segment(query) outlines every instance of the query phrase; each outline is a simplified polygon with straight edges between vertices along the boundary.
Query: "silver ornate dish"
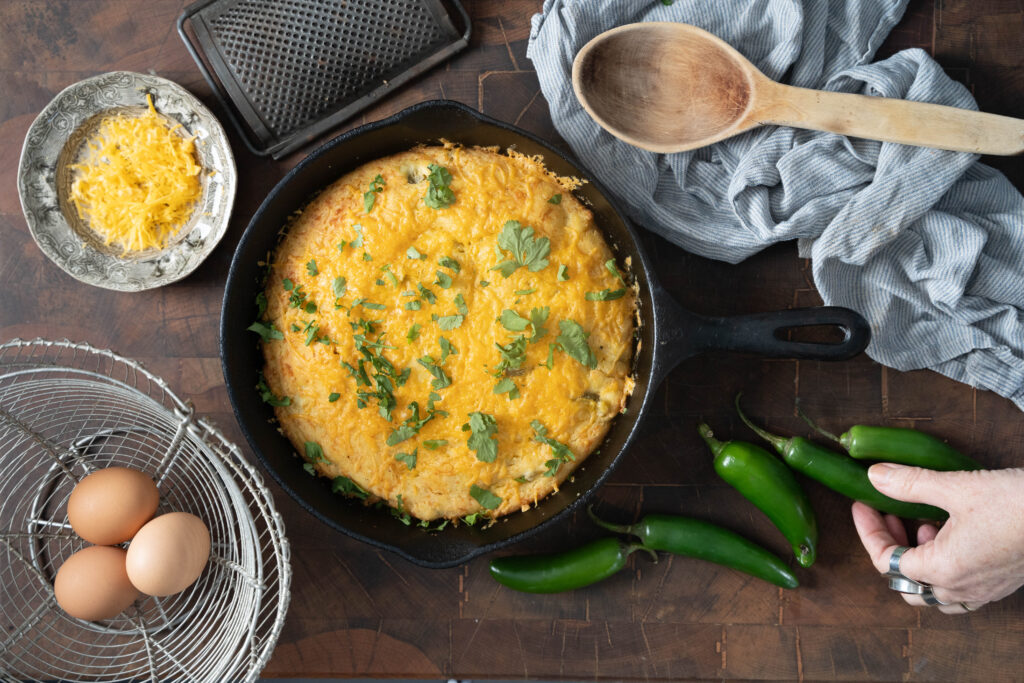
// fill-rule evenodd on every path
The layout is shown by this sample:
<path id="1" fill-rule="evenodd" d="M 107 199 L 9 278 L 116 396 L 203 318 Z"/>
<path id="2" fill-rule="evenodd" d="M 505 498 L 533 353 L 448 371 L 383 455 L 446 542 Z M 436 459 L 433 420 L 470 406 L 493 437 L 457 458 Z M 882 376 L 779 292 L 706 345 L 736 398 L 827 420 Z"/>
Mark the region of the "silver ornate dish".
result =
<path id="1" fill-rule="evenodd" d="M 210 254 L 227 229 L 238 180 L 233 155 L 220 121 L 195 97 L 179 85 L 157 76 L 128 72 L 111 72 L 75 83 L 62 91 L 44 108 L 29 129 L 22 150 L 18 173 L 18 191 L 31 234 L 44 253 L 71 276 L 88 284 L 119 291 L 138 291 L 168 284 L 186 277 Z M 109 246 L 81 220 L 69 199 L 72 176 L 70 168 L 85 151 L 85 143 L 104 119 L 119 112 L 144 111 L 149 93 L 159 114 L 181 125 L 191 135 L 196 135 L 195 147 L 200 165 L 204 168 L 201 197 L 189 220 L 165 248 L 124 254 L 119 247 Z"/>

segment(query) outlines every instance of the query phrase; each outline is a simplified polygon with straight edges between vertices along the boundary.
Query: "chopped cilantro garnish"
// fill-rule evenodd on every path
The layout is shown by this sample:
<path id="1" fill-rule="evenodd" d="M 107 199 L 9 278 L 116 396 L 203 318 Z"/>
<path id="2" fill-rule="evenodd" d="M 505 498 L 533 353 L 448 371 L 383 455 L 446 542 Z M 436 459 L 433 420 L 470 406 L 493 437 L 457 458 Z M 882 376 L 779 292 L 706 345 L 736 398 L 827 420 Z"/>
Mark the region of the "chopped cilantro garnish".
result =
<path id="1" fill-rule="evenodd" d="M 341 394 L 337 392 L 331 392 L 328 397 L 328 401 L 332 403 L 336 401 L 340 398 Z"/>
<path id="2" fill-rule="evenodd" d="M 546 334 L 547 330 L 543 325 L 547 321 L 550 310 L 548 306 L 537 308 L 532 308 L 530 314 L 530 321 L 534 331 L 533 336 L 529 339 L 530 343 L 534 343 Z"/>
<path id="3" fill-rule="evenodd" d="M 418 251 L 414 246 L 410 246 L 407 250 L 406 254 L 409 259 L 418 260 L 424 260 L 428 257 Z"/>
<path id="4" fill-rule="evenodd" d="M 614 258 L 605 262 L 605 266 L 609 271 L 614 276 L 623 284 L 625 284 L 622 276 L 620 272 L 617 268 Z"/>
<path id="5" fill-rule="evenodd" d="M 510 331 L 517 332 L 525 330 L 530 324 L 529 320 L 521 316 L 513 310 L 504 309 L 499 319 L 504 328 Z"/>
<path id="6" fill-rule="evenodd" d="M 420 297 L 429 303 L 432 304 L 436 303 L 437 299 L 435 294 L 430 290 L 421 284 L 417 284 Z"/>
<path id="7" fill-rule="evenodd" d="M 469 448 L 476 452 L 477 459 L 483 462 L 495 462 L 497 455 L 497 440 L 490 438 L 497 433 L 497 424 L 494 416 L 481 412 L 469 413 L 469 422 L 463 426 L 463 430 L 472 432 L 467 443 Z"/>
<path id="8" fill-rule="evenodd" d="M 394 446 L 413 437 L 418 431 L 411 426 L 403 424 L 394 429 L 388 437 L 386 441 L 388 446 Z"/>
<path id="9" fill-rule="evenodd" d="M 421 310 L 422 305 L 419 300 L 412 301 L 406 302 L 405 306 L 405 310 L 414 311 Z"/>
<path id="10" fill-rule="evenodd" d="M 548 201 L 548 203 L 556 205 L 560 205 L 562 198 L 562 194 L 554 194 Z"/>
<path id="11" fill-rule="evenodd" d="M 363 247 L 364 243 L 363 227 L 357 223 L 353 225 L 353 228 L 357 234 L 357 237 L 348 243 L 354 248 L 359 248 Z"/>
<path id="12" fill-rule="evenodd" d="M 464 315 L 448 315 L 438 317 L 437 321 L 439 326 L 443 330 L 450 330 L 455 329 L 461 326 L 464 320 Z"/>
<path id="13" fill-rule="evenodd" d="M 458 313 L 463 316 L 468 315 L 468 307 L 466 303 L 462 293 L 460 292 L 455 296 L 454 300 Z"/>
<path id="14" fill-rule="evenodd" d="M 340 276 L 333 279 L 332 288 L 333 292 L 336 298 L 340 298 L 345 295 L 347 288 L 347 282 L 346 277 Z"/>
<path id="15" fill-rule="evenodd" d="M 369 496 L 369 492 L 365 490 L 349 478 L 342 476 L 333 478 L 331 487 L 332 493 L 355 497 L 364 500 Z"/>
<path id="16" fill-rule="evenodd" d="M 559 468 L 562 464 L 575 461 L 575 457 L 571 450 L 567 445 L 547 436 L 548 429 L 538 420 L 531 420 L 531 426 L 535 432 L 534 441 L 548 445 L 552 450 L 553 458 L 545 462 L 545 466 L 548 468 L 544 476 L 552 477 L 556 475 Z"/>
<path id="17" fill-rule="evenodd" d="M 418 449 L 414 449 L 412 453 L 399 452 L 394 455 L 395 459 L 406 464 L 407 467 L 410 471 L 416 467 Z"/>
<path id="18" fill-rule="evenodd" d="M 569 280 L 568 270 L 566 265 L 563 264 L 559 266 L 557 274 L 557 281 L 565 281 Z"/>
<path id="19" fill-rule="evenodd" d="M 362 260 L 367 262 L 373 260 L 372 256 L 368 253 L 369 252 L 364 251 L 362 256 Z"/>
<path id="20" fill-rule="evenodd" d="M 429 173 L 428 177 L 429 186 L 424 199 L 427 206 L 434 209 L 441 209 L 451 205 L 455 200 L 455 196 L 450 187 L 452 176 L 447 168 L 432 163 L 428 165 Z"/>
<path id="21" fill-rule="evenodd" d="M 386 310 L 386 305 L 367 301 L 363 300 L 364 301 L 360 301 L 360 305 L 364 308 L 374 310 Z"/>
<path id="22" fill-rule="evenodd" d="M 261 338 L 264 342 L 268 342 L 272 340 L 280 340 L 284 338 L 283 333 L 274 327 L 273 322 L 265 323 L 257 321 L 245 329 L 259 334 Z"/>
<path id="23" fill-rule="evenodd" d="M 493 510 L 497 508 L 502 503 L 502 498 L 475 484 L 470 487 L 470 494 L 484 509 Z M 473 521 L 476 521 L 475 516 Z"/>
<path id="24" fill-rule="evenodd" d="M 437 279 L 433 282 L 441 287 L 441 288 L 446 289 L 450 288 L 452 286 L 453 282 L 452 278 L 447 274 L 440 271 L 436 271 Z"/>
<path id="25" fill-rule="evenodd" d="M 499 394 L 508 393 L 510 401 L 511 400 L 519 397 L 519 391 L 512 379 L 507 378 L 503 378 L 494 386 L 493 391 L 494 394 Z"/>
<path id="26" fill-rule="evenodd" d="M 317 333 L 319 330 L 319 325 L 313 324 L 312 321 L 307 324 L 305 328 L 306 334 L 305 345 L 308 346 L 317 339 Z"/>
<path id="27" fill-rule="evenodd" d="M 412 343 L 418 337 L 420 332 L 421 326 L 419 323 L 414 323 L 410 328 L 406 336 L 407 342 Z"/>
<path id="28" fill-rule="evenodd" d="M 515 290 L 514 294 L 518 296 L 523 296 L 531 294 L 538 290 L 535 288 L 526 288 L 528 289 Z"/>
<path id="29" fill-rule="evenodd" d="M 268 303 L 266 295 L 264 291 L 260 291 L 256 296 L 255 300 L 258 309 L 258 313 L 257 318 L 262 317 L 266 310 Z"/>
<path id="30" fill-rule="evenodd" d="M 480 280 L 479 283 L 480 286 L 485 288 L 485 287 L 489 286 L 490 282 L 486 280 Z"/>
<path id="31" fill-rule="evenodd" d="M 371 182 L 369 191 L 364 194 L 364 208 L 367 213 L 373 209 L 375 202 L 377 193 L 382 192 L 385 184 L 385 182 L 382 175 L 378 174 Z"/>
<path id="32" fill-rule="evenodd" d="M 287 291 L 291 291 L 294 287 L 294 283 L 288 278 L 283 278 L 282 283 L 283 288 Z"/>
<path id="33" fill-rule="evenodd" d="M 559 325 L 560 332 L 555 341 L 562 350 L 586 367 L 593 369 L 597 367 L 597 359 L 587 342 L 589 335 L 579 324 L 571 320 L 560 320 Z"/>
<path id="34" fill-rule="evenodd" d="M 306 460 L 312 463 L 327 463 L 329 462 L 325 456 L 321 447 L 317 442 L 310 441 L 306 441 L 304 445 L 305 455 Z"/>
<path id="35" fill-rule="evenodd" d="M 277 396 L 270 390 L 262 373 L 260 373 L 256 389 L 260 392 L 261 400 L 266 403 L 272 406 L 287 406 L 291 404 L 291 398 L 287 396 Z"/>
<path id="36" fill-rule="evenodd" d="M 309 276 L 314 277 L 318 275 L 318 270 L 315 258 L 306 264 L 307 272 Z"/>
<path id="37" fill-rule="evenodd" d="M 304 305 L 303 309 L 306 313 L 311 314 L 315 313 L 317 310 L 317 306 L 314 302 L 310 301 Z"/>
<path id="38" fill-rule="evenodd" d="M 552 371 L 553 367 L 554 352 L 556 345 L 553 343 L 549 343 L 548 346 L 549 347 L 547 359 L 545 364 L 548 369 Z"/>
<path id="39" fill-rule="evenodd" d="M 444 256 L 439 259 L 438 263 L 443 267 L 448 268 L 452 270 L 456 273 L 460 273 L 460 265 L 458 261 L 453 258 L 449 256 Z"/>
<path id="40" fill-rule="evenodd" d="M 613 291 L 608 289 L 604 289 L 598 292 L 590 291 L 585 293 L 585 299 L 589 301 L 609 301 L 618 299 L 624 296 L 626 291 L 623 287 Z"/>
<path id="41" fill-rule="evenodd" d="M 495 370 L 495 376 L 499 375 L 508 369 L 512 369 L 519 368 L 525 360 L 527 339 L 523 335 L 518 335 L 512 341 L 505 345 L 495 344 L 501 355 L 501 360 Z"/>
<path id="42" fill-rule="evenodd" d="M 448 444 L 448 440 L 441 439 L 439 440 L 427 440 L 423 441 L 423 445 L 427 448 L 431 450 L 436 450 Z"/>
<path id="43" fill-rule="evenodd" d="M 400 285 L 399 281 L 392 271 L 390 264 L 386 264 L 380 268 L 385 274 L 388 280 L 394 287 L 398 288 Z"/>
<path id="44" fill-rule="evenodd" d="M 525 267 L 532 272 L 537 272 L 548 265 L 547 257 L 550 252 L 550 242 L 547 237 L 535 238 L 533 228 L 521 225 L 518 221 L 512 220 L 506 222 L 497 239 L 498 247 L 512 254 L 510 258 L 491 268 L 491 270 L 499 270 L 506 279 L 519 267 Z"/>
<path id="45" fill-rule="evenodd" d="M 348 241 L 342 240 L 336 246 L 339 252 L 343 252 L 344 249 Z"/>
<path id="46" fill-rule="evenodd" d="M 439 365 L 435 364 L 432 356 L 422 356 L 417 362 L 422 366 L 435 378 L 431 382 L 432 389 L 440 389 L 445 388 L 451 385 L 451 379 Z"/>
<path id="47" fill-rule="evenodd" d="M 449 355 L 457 355 L 458 351 L 454 345 L 449 340 L 443 336 L 439 336 L 439 342 L 441 349 L 441 356 L 438 364 L 443 364 Z"/>

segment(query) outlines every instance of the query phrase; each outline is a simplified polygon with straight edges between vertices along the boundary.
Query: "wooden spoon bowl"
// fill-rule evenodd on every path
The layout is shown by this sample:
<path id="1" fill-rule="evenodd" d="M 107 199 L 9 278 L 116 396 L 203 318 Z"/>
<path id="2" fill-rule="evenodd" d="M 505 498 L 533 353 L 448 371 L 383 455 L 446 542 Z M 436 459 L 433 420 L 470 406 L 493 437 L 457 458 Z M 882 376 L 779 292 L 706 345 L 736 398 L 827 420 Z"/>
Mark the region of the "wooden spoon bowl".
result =
<path id="1" fill-rule="evenodd" d="M 598 35 L 580 50 L 574 62 L 572 78 L 574 90 L 583 107 L 602 127 L 628 143 L 656 152 L 671 153 L 699 148 L 762 125 L 785 125 L 898 143 L 985 154 L 1018 154 L 1024 151 L 1024 120 L 932 104 L 792 87 L 772 81 L 725 41 L 688 23 L 650 22 L 621 26 Z"/>

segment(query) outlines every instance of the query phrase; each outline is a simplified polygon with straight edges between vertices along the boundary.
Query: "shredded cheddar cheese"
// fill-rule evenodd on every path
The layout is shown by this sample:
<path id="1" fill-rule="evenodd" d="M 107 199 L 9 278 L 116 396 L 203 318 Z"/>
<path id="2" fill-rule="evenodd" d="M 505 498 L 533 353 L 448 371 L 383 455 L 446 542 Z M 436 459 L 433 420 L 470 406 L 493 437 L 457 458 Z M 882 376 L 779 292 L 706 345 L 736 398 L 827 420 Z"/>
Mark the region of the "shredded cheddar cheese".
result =
<path id="1" fill-rule="evenodd" d="M 116 244 L 126 252 L 163 247 L 187 221 L 201 192 L 200 175 L 201 167 L 195 160 L 194 137 L 184 137 L 176 132 L 180 125 L 171 128 L 157 115 L 151 96 L 147 95 L 149 110 L 140 116 L 119 115 L 104 121 L 88 145 L 83 162 L 70 167 L 77 175 L 71 187 L 71 198 L 81 219 L 103 238 L 107 245 Z"/>

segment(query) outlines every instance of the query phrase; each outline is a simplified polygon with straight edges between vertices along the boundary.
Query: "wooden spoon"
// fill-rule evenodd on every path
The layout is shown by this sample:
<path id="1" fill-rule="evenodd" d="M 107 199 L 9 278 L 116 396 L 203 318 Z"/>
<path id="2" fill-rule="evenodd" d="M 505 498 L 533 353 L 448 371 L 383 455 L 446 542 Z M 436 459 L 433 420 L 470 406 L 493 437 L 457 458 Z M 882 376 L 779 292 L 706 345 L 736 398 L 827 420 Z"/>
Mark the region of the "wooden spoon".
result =
<path id="1" fill-rule="evenodd" d="M 602 127 L 628 143 L 654 152 L 669 153 L 697 149 L 761 125 L 783 125 L 904 144 L 983 154 L 1010 155 L 1024 153 L 1024 120 L 920 102 L 814 90 L 784 85 L 770 80 L 725 41 L 695 26 L 680 23 L 652 22 L 626 25 L 602 33 L 585 45 L 575 57 L 572 77 L 574 90 L 583 107 Z"/>

